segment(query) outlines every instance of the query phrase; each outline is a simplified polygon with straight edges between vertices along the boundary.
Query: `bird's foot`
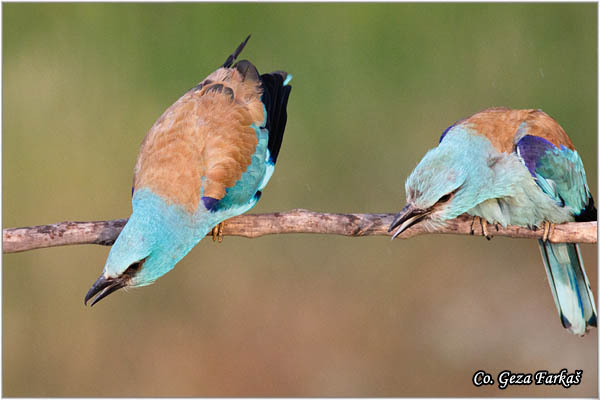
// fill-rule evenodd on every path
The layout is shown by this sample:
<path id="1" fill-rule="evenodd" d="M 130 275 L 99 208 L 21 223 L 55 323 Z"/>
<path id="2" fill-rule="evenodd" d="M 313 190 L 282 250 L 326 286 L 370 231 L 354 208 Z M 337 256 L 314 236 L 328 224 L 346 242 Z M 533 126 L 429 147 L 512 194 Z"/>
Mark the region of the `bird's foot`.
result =
<path id="1" fill-rule="evenodd" d="M 223 240 L 223 229 L 225 224 L 225 220 L 217 225 L 212 229 L 212 234 L 213 242 L 217 240 L 220 244 Z"/>
<path id="2" fill-rule="evenodd" d="M 550 238 L 553 234 L 555 229 L 555 224 L 548 221 L 544 221 L 544 225 L 543 232 L 542 241 L 547 242 L 548 242 Z"/>
<path id="3" fill-rule="evenodd" d="M 488 240 L 491 240 L 492 236 L 492 235 L 489 234 L 487 227 L 488 222 L 484 219 L 478 216 L 474 216 L 472 221 L 470 233 L 471 235 L 475 234 L 475 228 L 477 224 L 481 227 L 481 232 L 484 237 Z M 498 231 L 498 228 L 496 224 L 496 228 Z"/>

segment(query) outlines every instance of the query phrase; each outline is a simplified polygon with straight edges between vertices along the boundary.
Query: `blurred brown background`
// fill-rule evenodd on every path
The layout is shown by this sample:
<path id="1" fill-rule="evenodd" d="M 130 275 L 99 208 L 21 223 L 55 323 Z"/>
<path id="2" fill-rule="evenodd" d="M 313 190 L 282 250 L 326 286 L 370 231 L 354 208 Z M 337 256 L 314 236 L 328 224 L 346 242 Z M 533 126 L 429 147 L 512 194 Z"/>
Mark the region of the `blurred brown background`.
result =
<path id="1" fill-rule="evenodd" d="M 328 212 L 396 212 L 404 205 L 404 178 L 450 123 L 486 107 L 541 108 L 558 120 L 572 138 L 586 166 L 591 190 L 597 195 L 597 5 L 572 4 L 3 4 L 3 226 L 14 227 L 74 220 L 114 219 L 129 216 L 132 171 L 140 142 L 156 118 L 183 93 L 215 69 L 249 32 L 253 36 L 242 56 L 254 62 L 262 73 L 283 68 L 294 75 L 287 131 L 274 176 L 254 212 L 282 211 L 298 207 Z M 3 256 L 3 396 L 597 396 L 597 329 L 582 339 L 569 334 L 560 325 L 535 241 L 431 235 L 393 243 L 384 238 L 352 238 L 310 235 L 281 235 L 250 240 L 228 237 L 220 245 L 204 239 L 175 269 L 150 287 L 113 294 L 92 309 L 83 306 L 83 296 L 102 270 L 109 248 L 98 246 L 77 246 L 40 250 Z M 584 370 L 582 384 L 567 390 L 556 386 L 473 387 L 471 380 L 475 370 L 533 372 L 544 369 L 556 372 L 563 368 Z M 596 246 L 584 245 L 582 249 L 593 291 L 598 294 Z"/>

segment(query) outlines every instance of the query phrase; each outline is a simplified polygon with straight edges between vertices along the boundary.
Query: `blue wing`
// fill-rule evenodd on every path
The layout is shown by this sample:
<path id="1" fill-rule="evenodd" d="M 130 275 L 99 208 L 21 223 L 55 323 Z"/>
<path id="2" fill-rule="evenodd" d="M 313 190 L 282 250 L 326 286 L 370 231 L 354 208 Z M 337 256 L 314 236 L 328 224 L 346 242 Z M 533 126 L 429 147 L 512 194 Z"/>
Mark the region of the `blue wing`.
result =
<path id="1" fill-rule="evenodd" d="M 203 205 L 210 211 L 215 212 L 221 210 L 243 208 L 254 206 L 260 197 L 263 190 L 273 173 L 275 165 L 280 149 L 287 120 L 287 104 L 291 89 L 289 82 L 292 76 L 280 70 L 272 73 L 260 75 L 260 79 L 262 90 L 262 100 L 266 116 L 263 126 L 253 126 L 257 133 L 258 143 L 250 165 L 233 187 L 227 188 L 225 197 L 221 200 L 208 197 L 202 197 Z M 258 76 L 258 72 L 254 66 L 247 61 L 243 60 L 237 63 L 235 67 L 247 74 L 249 72 Z"/>
<path id="2" fill-rule="evenodd" d="M 571 208 L 576 221 L 585 221 L 596 220 L 597 211 L 587 185 L 583 164 L 577 152 L 563 146 L 559 148 L 547 140 L 533 135 L 526 135 L 517 143 L 516 152 L 538 184 L 541 190 L 562 206 Z M 597 319 L 593 295 L 585 272 L 578 245 L 573 243 L 551 243 L 540 240 L 539 245 L 554 299 L 563 326 L 576 334 L 583 335 L 589 326 L 597 326 Z"/>
<path id="3" fill-rule="evenodd" d="M 560 205 L 570 207 L 573 211 L 576 221 L 593 221 L 597 219 L 597 212 L 586 182 L 586 176 L 583 164 L 577 152 L 562 146 L 558 148 L 545 139 L 531 135 L 527 135 L 518 141 L 516 148 L 517 153 L 543 191 Z"/>

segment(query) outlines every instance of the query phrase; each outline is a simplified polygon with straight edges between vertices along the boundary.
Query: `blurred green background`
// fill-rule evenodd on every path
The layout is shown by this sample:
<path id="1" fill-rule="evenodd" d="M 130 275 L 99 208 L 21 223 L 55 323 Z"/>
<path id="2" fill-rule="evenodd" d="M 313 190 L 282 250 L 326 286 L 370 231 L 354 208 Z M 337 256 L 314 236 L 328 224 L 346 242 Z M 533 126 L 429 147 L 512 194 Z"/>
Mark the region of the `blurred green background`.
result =
<path id="1" fill-rule="evenodd" d="M 543 109 L 559 121 L 572 138 L 586 166 L 591 190 L 597 195 L 597 4 L 3 4 L 3 226 L 10 227 L 78 220 L 114 219 L 129 216 L 132 171 L 140 142 L 151 125 L 177 98 L 219 66 L 249 32 L 253 35 L 242 56 L 254 62 L 262 73 L 283 68 L 294 75 L 286 135 L 275 174 L 254 212 L 271 212 L 299 208 L 332 212 L 396 212 L 404 205 L 404 179 L 450 123 L 490 106 Z M 254 239 L 227 237 L 221 245 L 206 239 L 154 286 L 114 294 L 90 310 L 83 306 L 83 296 L 102 270 L 109 248 L 89 245 L 38 250 L 3 256 L 3 396 L 597 396 L 597 329 L 582 339 L 569 334 L 560 325 L 535 241 L 434 235 L 392 242 L 385 238 L 351 238 L 311 235 L 281 235 Z M 522 372 L 563 368 L 584 370 L 582 383 L 567 390 L 556 386 L 473 387 L 471 378 L 481 368 L 494 375 L 505 369 Z M 581 246 L 593 291 L 597 293 L 596 245 Z"/>

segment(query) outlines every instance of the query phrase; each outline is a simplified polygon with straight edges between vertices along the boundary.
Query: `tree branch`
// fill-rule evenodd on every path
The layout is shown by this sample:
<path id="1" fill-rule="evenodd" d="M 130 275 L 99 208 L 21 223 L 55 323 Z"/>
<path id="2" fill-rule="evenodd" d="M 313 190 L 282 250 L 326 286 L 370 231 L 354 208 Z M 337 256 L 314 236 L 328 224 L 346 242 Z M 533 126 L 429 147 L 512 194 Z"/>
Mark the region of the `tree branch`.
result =
<path id="1" fill-rule="evenodd" d="M 223 232 L 223 236 L 240 236 L 250 238 L 271 234 L 298 233 L 332 234 L 357 237 L 362 236 L 392 236 L 387 230 L 392 221 L 394 214 L 339 214 L 321 213 L 300 209 L 279 213 L 242 215 L 227 220 Z M 80 244 L 89 244 L 112 245 L 127 221 L 125 218 L 111 221 L 79 222 L 63 222 L 55 224 L 30 227 L 3 229 L 3 253 L 10 253 L 26 251 L 40 248 Z M 597 243 L 597 222 L 580 222 L 556 225 L 550 238 L 550 242 Z M 420 224 L 414 225 L 397 237 L 404 239 L 423 234 L 471 234 L 472 217 L 464 215 L 447 222 L 446 226 L 430 229 Z M 505 228 L 488 225 L 488 231 L 495 236 L 506 236 L 514 238 L 531 238 L 540 239 L 544 233 L 541 229 L 535 230 L 511 226 Z M 481 228 L 475 230 L 475 235 L 482 235 Z"/>

